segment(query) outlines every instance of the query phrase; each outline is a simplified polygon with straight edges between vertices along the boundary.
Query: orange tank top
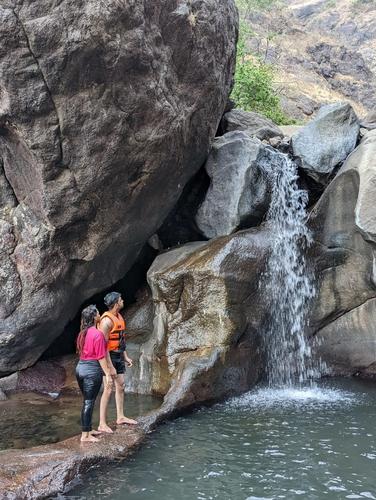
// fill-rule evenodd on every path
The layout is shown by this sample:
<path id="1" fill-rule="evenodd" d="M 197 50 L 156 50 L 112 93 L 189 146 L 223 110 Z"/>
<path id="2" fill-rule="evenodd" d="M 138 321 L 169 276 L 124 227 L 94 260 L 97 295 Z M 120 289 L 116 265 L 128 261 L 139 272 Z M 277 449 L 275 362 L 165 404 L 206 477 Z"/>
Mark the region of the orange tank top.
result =
<path id="1" fill-rule="evenodd" d="M 118 313 L 117 316 L 107 311 L 101 316 L 101 320 L 107 317 L 112 320 L 113 326 L 109 334 L 108 342 L 107 347 L 108 351 L 117 351 L 121 349 L 121 342 L 122 338 L 125 334 L 126 325 L 123 317 Z"/>

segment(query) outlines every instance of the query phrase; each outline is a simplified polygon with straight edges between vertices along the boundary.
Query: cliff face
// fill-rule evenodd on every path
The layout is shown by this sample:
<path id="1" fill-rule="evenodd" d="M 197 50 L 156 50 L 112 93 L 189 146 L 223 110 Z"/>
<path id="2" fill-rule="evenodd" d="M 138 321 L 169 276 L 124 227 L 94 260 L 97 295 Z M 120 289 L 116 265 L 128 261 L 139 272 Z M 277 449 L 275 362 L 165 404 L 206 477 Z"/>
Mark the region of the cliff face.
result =
<path id="1" fill-rule="evenodd" d="M 86 299 L 117 281 L 131 266 L 145 242 L 158 228 L 176 202 L 185 184 L 205 160 L 231 89 L 237 26 L 237 13 L 232 0 L 181 1 L 135 0 L 131 2 L 87 0 L 76 2 L 55 2 L 51 0 L 15 2 L 2 0 L 0 4 L 0 268 L 0 375 L 32 364 L 53 340 Z"/>
<path id="2" fill-rule="evenodd" d="M 360 0 L 339 0 L 335 1 L 319 0 L 283 0 L 272 4 L 269 10 L 255 11 L 249 13 L 247 17 L 251 23 L 254 34 L 250 42 L 253 49 L 275 67 L 277 72 L 277 91 L 282 97 L 282 107 L 287 114 L 298 119 L 304 119 L 316 111 L 321 104 L 342 100 L 350 101 L 358 113 L 362 115 L 376 107 L 376 5 L 374 1 Z"/>

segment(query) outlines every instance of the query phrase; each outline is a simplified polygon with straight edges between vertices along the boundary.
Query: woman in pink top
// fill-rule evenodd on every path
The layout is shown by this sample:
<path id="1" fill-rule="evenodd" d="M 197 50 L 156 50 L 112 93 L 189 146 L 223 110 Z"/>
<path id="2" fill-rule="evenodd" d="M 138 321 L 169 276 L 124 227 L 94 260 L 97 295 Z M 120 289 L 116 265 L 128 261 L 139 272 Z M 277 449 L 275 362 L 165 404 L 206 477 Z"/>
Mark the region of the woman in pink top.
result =
<path id="1" fill-rule="evenodd" d="M 103 374 L 105 374 L 105 384 L 112 385 L 112 378 L 106 361 L 107 349 L 105 338 L 102 332 L 95 327 L 100 320 L 100 315 L 95 305 L 90 305 L 82 311 L 80 332 L 77 339 L 77 348 L 80 358 L 76 368 L 76 376 L 79 386 L 84 398 L 81 414 L 81 418 L 82 432 L 81 441 L 92 442 L 98 441 L 95 435 L 100 433 L 92 431 L 92 416 L 96 398 L 100 390 Z"/>

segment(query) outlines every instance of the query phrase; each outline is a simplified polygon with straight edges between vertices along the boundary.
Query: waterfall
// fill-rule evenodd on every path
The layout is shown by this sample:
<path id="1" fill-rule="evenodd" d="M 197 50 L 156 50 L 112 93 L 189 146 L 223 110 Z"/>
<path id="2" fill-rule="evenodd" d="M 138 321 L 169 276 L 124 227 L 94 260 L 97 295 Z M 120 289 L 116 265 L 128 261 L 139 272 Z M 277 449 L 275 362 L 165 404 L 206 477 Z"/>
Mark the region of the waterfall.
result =
<path id="1" fill-rule="evenodd" d="M 311 355 L 311 348 L 304 334 L 309 302 L 316 295 L 313 277 L 307 265 L 305 252 L 312 242 L 310 231 L 306 224 L 307 218 L 306 206 L 308 199 L 307 192 L 299 188 L 297 182 L 297 167 L 289 157 L 266 147 L 260 166 L 266 174 L 271 185 L 271 201 L 267 219 L 272 235 L 272 243 L 265 273 L 260 280 L 260 286 L 264 293 L 268 304 L 269 318 L 265 333 L 266 363 L 268 381 L 270 386 L 292 385 L 297 381 L 302 382 L 318 376 L 319 372 Z"/>

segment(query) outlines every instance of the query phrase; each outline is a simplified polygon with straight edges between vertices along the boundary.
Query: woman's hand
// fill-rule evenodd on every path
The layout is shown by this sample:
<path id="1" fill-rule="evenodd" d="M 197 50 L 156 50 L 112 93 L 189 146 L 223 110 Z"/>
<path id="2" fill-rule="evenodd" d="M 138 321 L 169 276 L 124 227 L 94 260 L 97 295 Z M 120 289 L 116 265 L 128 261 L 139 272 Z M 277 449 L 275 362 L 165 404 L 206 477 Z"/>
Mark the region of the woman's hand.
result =
<path id="1" fill-rule="evenodd" d="M 133 366 L 133 362 L 131 358 L 127 357 L 126 359 L 125 357 L 125 360 L 127 364 L 128 367 L 132 367 Z"/>
<path id="2" fill-rule="evenodd" d="M 107 372 L 105 376 L 105 380 L 106 386 L 111 387 L 113 386 L 113 378 L 110 372 Z"/>
<path id="3" fill-rule="evenodd" d="M 111 377 L 116 377 L 117 375 L 116 369 L 112 366 L 111 366 L 109 370 L 109 375 L 110 373 Z"/>

